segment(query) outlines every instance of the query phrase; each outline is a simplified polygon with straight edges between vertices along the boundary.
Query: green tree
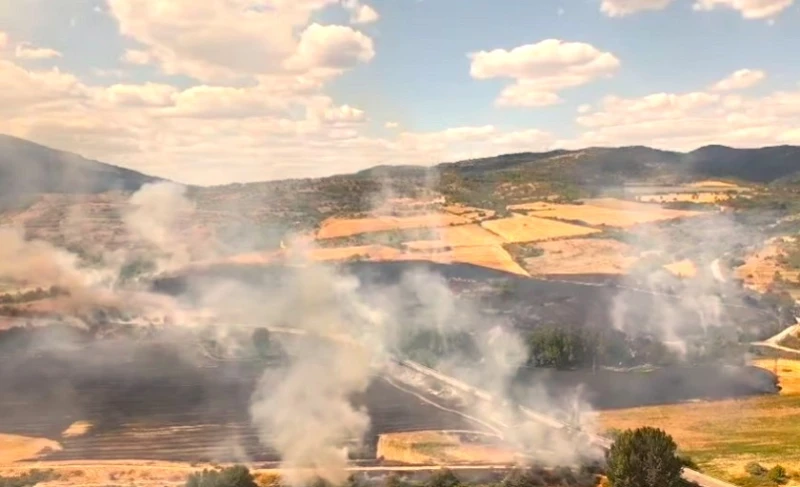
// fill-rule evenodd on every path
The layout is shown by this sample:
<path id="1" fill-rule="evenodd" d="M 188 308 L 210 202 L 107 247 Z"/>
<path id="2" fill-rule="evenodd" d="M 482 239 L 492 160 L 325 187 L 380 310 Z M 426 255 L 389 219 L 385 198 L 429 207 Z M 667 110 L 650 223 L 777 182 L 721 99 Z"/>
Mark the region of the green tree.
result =
<path id="1" fill-rule="evenodd" d="M 646 427 L 633 430 L 626 430 L 617 437 L 607 454 L 607 477 L 612 487 L 679 487 L 682 483 L 681 475 L 683 468 L 682 462 L 676 454 L 677 447 L 672 437 L 662 430 L 650 427 Z"/>

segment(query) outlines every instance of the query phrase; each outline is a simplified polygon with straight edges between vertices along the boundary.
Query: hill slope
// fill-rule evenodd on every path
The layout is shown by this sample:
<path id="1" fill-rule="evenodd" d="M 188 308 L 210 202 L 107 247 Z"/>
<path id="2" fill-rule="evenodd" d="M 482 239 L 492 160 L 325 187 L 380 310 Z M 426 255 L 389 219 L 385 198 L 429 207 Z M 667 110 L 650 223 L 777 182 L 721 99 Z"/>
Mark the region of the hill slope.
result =
<path id="1" fill-rule="evenodd" d="M 159 181 L 160 179 L 127 169 L 87 159 L 75 154 L 49 148 L 29 141 L 6 135 L 0 134 L 0 192 L 3 196 L 40 193 L 97 193 L 113 190 L 136 190 L 145 183 Z"/>

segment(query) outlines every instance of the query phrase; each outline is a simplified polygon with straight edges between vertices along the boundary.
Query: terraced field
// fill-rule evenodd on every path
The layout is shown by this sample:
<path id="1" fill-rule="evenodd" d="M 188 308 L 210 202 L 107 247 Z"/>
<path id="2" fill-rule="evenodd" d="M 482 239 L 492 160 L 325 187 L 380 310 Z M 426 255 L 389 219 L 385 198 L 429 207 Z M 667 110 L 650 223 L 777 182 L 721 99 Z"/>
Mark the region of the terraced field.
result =
<path id="1" fill-rule="evenodd" d="M 248 415 L 249 400 L 264 365 L 241 363 L 209 365 L 192 363 L 154 344 L 139 343 L 132 352 L 121 352 L 117 358 L 98 348 L 53 354 L 4 357 L 0 364 L 0 433 L 49 438 L 59 442 L 63 449 L 44 454 L 45 460 L 159 460 L 193 462 L 216 461 L 274 461 L 279 459 L 275 451 L 261 444 Z M 363 396 L 352 399 L 366 406 L 373 422 L 363 449 L 351 454 L 357 459 L 373 459 L 379 433 L 441 429 L 477 429 L 460 415 L 435 407 L 417 396 L 400 390 L 376 376 Z M 83 435 L 62 435 L 77 420 L 92 425 Z"/>

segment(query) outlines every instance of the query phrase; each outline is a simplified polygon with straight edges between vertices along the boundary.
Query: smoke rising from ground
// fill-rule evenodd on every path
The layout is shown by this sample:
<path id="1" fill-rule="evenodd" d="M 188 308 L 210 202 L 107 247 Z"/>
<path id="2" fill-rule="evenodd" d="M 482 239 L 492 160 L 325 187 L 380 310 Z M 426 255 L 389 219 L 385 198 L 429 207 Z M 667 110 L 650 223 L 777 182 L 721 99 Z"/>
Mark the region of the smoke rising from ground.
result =
<path id="1" fill-rule="evenodd" d="M 129 201 L 130 208 L 123 217 L 129 233 L 137 240 L 151 247 L 151 256 L 155 258 L 157 271 L 173 270 L 187 265 L 191 258 L 189 246 L 184 238 L 177 234 L 176 229 L 181 222 L 182 217 L 190 216 L 195 206 L 185 197 L 186 187 L 172 183 L 145 184 L 138 192 L 133 194 Z"/>
<path id="2" fill-rule="evenodd" d="M 761 245 L 765 238 L 757 227 L 740 224 L 730 214 L 708 214 L 650 228 L 643 228 L 624 237 L 643 258 L 624 278 L 609 310 L 612 322 L 616 328 L 632 336 L 650 336 L 661 342 L 680 358 L 685 359 L 707 352 L 703 348 L 709 334 L 737 339 L 737 333 L 758 333 L 755 329 L 736 330 L 733 324 L 741 321 L 732 318 L 750 308 L 745 301 L 746 293 L 741 290 L 727 270 L 723 270 L 729 257 L 739 249 Z M 677 277 L 661 266 L 684 260 L 692 261 L 697 271 L 692 276 Z M 647 316 L 641 316 L 641 299 L 648 299 Z M 765 316 L 761 320 L 775 320 L 775 316 Z"/>
<path id="3" fill-rule="evenodd" d="M 489 392 L 494 400 L 491 407 L 479 401 L 468 405 L 470 415 L 491 416 L 507 426 L 504 432 L 508 440 L 529 450 L 535 457 L 544 444 L 554 463 L 575 461 L 582 449 L 578 441 L 553 434 L 551 429 L 521 415 L 510 398 L 510 382 L 526 358 L 524 338 L 502 319 L 491 320 L 456 296 L 442 276 L 420 269 L 403 274 L 397 282 L 376 281 L 368 284 L 339 267 L 312 263 L 303 256 L 312 243 L 298 243 L 289 236 L 284 241 L 293 242 L 281 277 L 254 284 L 221 279 L 214 282 L 196 283 L 194 300 L 180 302 L 139 291 L 134 301 L 125 282 L 119 279 L 121 264 L 142 256 L 156 263 L 144 276 L 180 268 L 192 262 L 192 249 L 178 230 L 182 218 L 194 210 L 182 187 L 167 182 L 144 186 L 131 197 L 123 219 L 136 249 L 108 256 L 104 261 L 118 264 L 90 271 L 79 266 L 77 257 L 46 243 L 25 241 L 19 234 L 4 232 L 0 237 L 9 244 L 0 248 L 5 263 L 0 275 L 22 281 L 63 285 L 74 295 L 109 296 L 130 309 L 146 306 L 170 317 L 171 324 L 204 329 L 229 356 L 239 354 L 240 335 L 256 326 L 293 329 L 306 337 L 271 335 L 284 346 L 291 359 L 284 368 L 267 368 L 252 395 L 250 414 L 263 444 L 279 451 L 285 467 L 298 468 L 288 480 L 298 486 L 316 475 L 335 483 L 343 481 L 349 453 L 360 445 L 370 427 L 369 412 L 351 402 L 354 396 L 364 392 L 392 354 L 409 348 L 415 337 L 442 336 L 442 349 L 434 352 L 441 370 Z M 559 412 L 561 401 L 532 386 L 528 398 L 539 412 Z M 176 339 L 171 345 L 182 351 L 198 345 Z M 576 411 L 589 409 L 576 393 Z M 373 201 L 376 207 L 391 194 L 388 190 Z M 473 362 L 474 352 L 483 359 L 478 363 Z M 185 360 L 192 360 L 192 353 L 185 353 Z M 202 310 L 212 313 L 201 319 Z"/>

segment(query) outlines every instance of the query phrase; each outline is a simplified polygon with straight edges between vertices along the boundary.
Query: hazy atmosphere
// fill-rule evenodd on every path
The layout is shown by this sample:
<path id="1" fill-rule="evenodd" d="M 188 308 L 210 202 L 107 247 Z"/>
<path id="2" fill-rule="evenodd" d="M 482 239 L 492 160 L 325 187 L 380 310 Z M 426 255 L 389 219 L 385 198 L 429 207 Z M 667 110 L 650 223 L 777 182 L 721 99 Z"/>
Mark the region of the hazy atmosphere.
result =
<path id="1" fill-rule="evenodd" d="M 0 487 L 800 487 L 800 67 L 790 56 L 800 50 L 800 5 L 793 0 L 196 0 L 0 0 Z"/>

